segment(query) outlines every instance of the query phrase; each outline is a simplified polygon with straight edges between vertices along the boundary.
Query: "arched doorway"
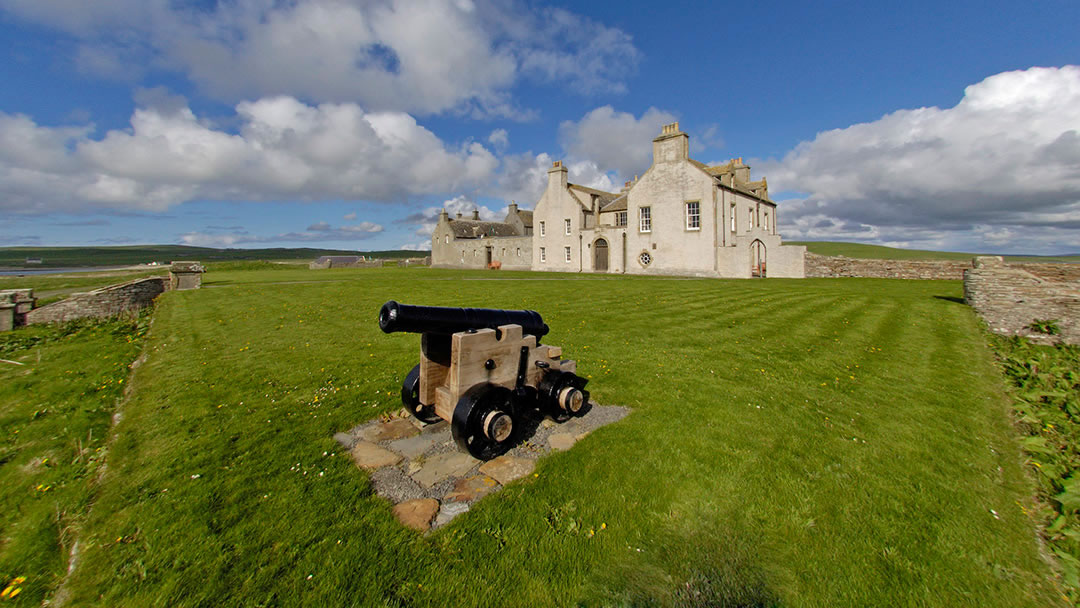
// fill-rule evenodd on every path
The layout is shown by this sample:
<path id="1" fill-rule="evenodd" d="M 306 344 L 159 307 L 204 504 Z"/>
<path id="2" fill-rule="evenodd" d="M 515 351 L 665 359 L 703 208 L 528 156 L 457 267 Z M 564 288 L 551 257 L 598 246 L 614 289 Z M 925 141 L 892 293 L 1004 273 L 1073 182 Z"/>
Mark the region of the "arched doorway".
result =
<path id="1" fill-rule="evenodd" d="M 750 246 L 751 277 L 756 278 L 766 278 L 766 246 L 759 240 L 754 240 Z"/>
<path id="2" fill-rule="evenodd" d="M 604 238 L 599 238 L 594 243 L 593 249 L 594 251 L 594 271 L 601 272 L 607 272 L 609 268 L 609 250 L 608 243 Z"/>

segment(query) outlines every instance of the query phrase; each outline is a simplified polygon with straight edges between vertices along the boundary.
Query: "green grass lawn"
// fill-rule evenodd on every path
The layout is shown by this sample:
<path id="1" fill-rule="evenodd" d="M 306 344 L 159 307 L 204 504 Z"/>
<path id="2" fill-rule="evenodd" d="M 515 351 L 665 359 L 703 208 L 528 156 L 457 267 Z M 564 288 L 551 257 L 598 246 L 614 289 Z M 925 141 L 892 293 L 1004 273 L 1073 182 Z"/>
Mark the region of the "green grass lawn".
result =
<path id="1" fill-rule="evenodd" d="M 793 245 L 805 245 L 811 253 L 829 256 L 842 256 L 854 258 L 912 260 L 955 260 L 970 261 L 975 255 L 995 255 L 983 253 L 984 254 L 906 249 L 856 243 L 817 241 L 791 241 L 784 244 Z M 1080 263 L 1080 256 L 1021 256 L 1007 255 L 1004 259 L 1015 262 L 1061 262 Z"/>
<path id="2" fill-rule="evenodd" d="M 138 370 L 93 508 L 80 533 L 80 562 L 67 586 L 74 606 L 421 606 L 790 605 L 1045 606 L 1065 603 L 1050 566 L 1039 554 L 1034 523 L 1025 510 L 1034 485 L 1024 474 L 1003 383 L 972 310 L 959 303 L 961 283 L 862 279 L 737 281 L 389 268 L 210 272 L 202 290 L 163 294 L 146 344 L 149 359 Z M 540 462 L 535 477 L 515 483 L 428 537 L 402 527 L 330 435 L 399 407 L 399 383 L 418 358 L 419 335 L 382 335 L 376 324 L 377 308 L 388 299 L 418 304 L 536 309 L 552 328 L 546 342 L 565 347 L 599 403 L 631 406 L 631 416 Z"/>
<path id="3" fill-rule="evenodd" d="M 92 322 L 74 323 L 59 327 L 34 327 L 0 335 L 0 377 L 0 489 L 0 588 L 17 578 L 26 578 L 10 590 L 21 589 L 12 602 L 21 605 L 39 605 L 44 598 L 52 596 L 66 572 L 68 556 L 75 538 L 72 532 L 85 518 L 91 501 L 94 476 L 102 464 L 110 418 L 116 408 L 142 331 L 139 318 L 102 323 Z"/>
<path id="4" fill-rule="evenodd" d="M 91 291 L 95 289 L 144 277 L 167 274 L 167 268 L 157 268 L 152 270 L 125 271 L 121 270 L 101 272 L 74 273 L 55 275 L 49 274 L 21 276 L 0 276 L 0 290 L 8 289 L 33 288 L 38 299 L 37 306 L 43 306 L 61 299 L 73 293 Z"/>

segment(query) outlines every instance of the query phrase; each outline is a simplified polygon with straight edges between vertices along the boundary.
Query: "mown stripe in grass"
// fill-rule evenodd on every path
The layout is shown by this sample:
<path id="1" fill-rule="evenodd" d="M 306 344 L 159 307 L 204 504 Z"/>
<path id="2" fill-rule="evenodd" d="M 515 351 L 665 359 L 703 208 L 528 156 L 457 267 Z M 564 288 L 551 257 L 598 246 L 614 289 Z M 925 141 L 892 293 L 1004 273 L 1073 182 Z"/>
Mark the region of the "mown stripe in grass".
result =
<path id="1" fill-rule="evenodd" d="M 660 570 L 673 593 L 700 561 L 724 592 L 737 590 L 739 580 L 758 581 L 757 591 L 792 604 L 1042 605 L 1054 602 L 1027 526 L 1012 513 L 994 521 L 985 508 L 1023 495 L 1016 485 L 985 483 L 998 465 L 1015 474 L 1015 461 L 971 456 L 972 446 L 1001 443 L 1002 430 L 979 422 L 993 419 L 994 378 L 960 376 L 980 347 L 941 325 L 975 328 L 974 316 L 948 313 L 933 296 L 958 285 L 878 281 L 734 282 L 693 280 L 475 281 L 413 280 L 425 273 L 402 269 L 321 285 L 258 285 L 237 289 L 168 294 L 161 306 L 147 376 L 124 424 L 123 472 L 111 477 L 102 502 L 113 514 L 94 519 L 96 571 L 79 572 L 80 599 L 87 605 L 310 604 L 342 603 L 430 605 L 568 605 L 609 584 L 613 575 Z M 536 308 L 553 328 L 549 338 L 595 377 L 590 387 L 603 402 L 635 405 L 632 415 L 583 439 L 573 450 L 540 461 L 536 477 L 486 499 L 452 525 L 423 540 L 395 524 L 385 503 L 371 496 L 366 477 L 335 451 L 329 435 L 395 406 L 397 385 L 418 354 L 418 336 L 383 336 L 373 322 L 378 305 L 390 298 L 419 303 Z M 879 373 L 840 390 L 804 381 L 863 357 L 876 340 L 884 350 Z M 704 375 L 705 364 L 719 361 L 743 368 L 792 365 L 791 374 Z M 717 302 L 716 313 L 697 307 L 679 324 L 687 300 Z M 752 326 L 744 305 L 754 300 L 768 309 Z M 818 323 L 835 326 L 838 342 L 826 341 Z M 726 327 L 733 315 L 748 316 L 735 332 Z M 941 344 L 922 354 L 935 332 L 944 334 Z M 976 469 L 941 465 L 972 461 Z"/>

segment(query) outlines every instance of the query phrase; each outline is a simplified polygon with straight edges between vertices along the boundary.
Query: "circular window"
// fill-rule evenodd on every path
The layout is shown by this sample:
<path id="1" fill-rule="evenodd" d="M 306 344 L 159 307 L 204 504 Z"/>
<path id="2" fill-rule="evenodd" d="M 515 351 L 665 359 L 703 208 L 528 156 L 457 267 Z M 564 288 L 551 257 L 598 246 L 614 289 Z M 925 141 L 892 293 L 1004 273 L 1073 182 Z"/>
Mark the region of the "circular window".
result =
<path id="1" fill-rule="evenodd" d="M 650 265 L 653 260 L 652 256 L 648 251 L 643 251 L 639 256 L 639 262 L 644 266 Z"/>

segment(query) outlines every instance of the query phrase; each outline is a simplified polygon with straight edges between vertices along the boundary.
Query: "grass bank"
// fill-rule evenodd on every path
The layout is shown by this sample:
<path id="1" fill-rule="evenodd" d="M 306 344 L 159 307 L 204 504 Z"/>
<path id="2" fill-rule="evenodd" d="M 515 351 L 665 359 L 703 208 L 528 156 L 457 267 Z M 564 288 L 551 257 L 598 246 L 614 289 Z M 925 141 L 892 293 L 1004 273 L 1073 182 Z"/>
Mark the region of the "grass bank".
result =
<path id="1" fill-rule="evenodd" d="M 1045 346 L 1032 344 L 1023 338 L 1010 339 L 994 336 L 992 342 L 1004 372 L 1011 382 L 1014 407 L 1021 426 L 1026 435 L 1022 442 L 1032 472 L 1038 483 L 1039 502 L 1034 510 L 1051 550 L 1060 559 L 1073 603 L 1080 603 L 1080 483 L 1080 347 L 1073 345 Z"/>
<path id="2" fill-rule="evenodd" d="M 680 602 L 796 605 L 1047 606 L 1064 601 L 1038 549 L 1032 520 L 1023 510 L 1032 489 L 1023 474 L 1002 382 L 970 309 L 958 303 L 961 283 L 858 279 L 739 281 L 398 269 L 208 273 L 205 290 L 167 293 L 160 299 L 145 366 L 140 368 L 93 512 L 84 528 L 83 562 L 68 585 L 77 606 L 338 606 L 676 605 Z M 403 529 L 330 436 L 399 406 L 398 386 L 418 355 L 419 337 L 379 333 L 375 319 L 379 305 L 391 298 L 408 303 L 537 309 L 552 328 L 548 340 L 576 359 L 598 402 L 632 406 L 631 416 L 540 462 L 535 477 L 512 485 L 429 537 Z"/>
<path id="3" fill-rule="evenodd" d="M 14 581 L 6 596 L 17 605 L 38 605 L 55 592 L 66 571 L 74 536 L 72 532 L 85 518 L 92 496 L 92 482 L 101 464 L 111 417 L 117 406 L 131 362 L 135 359 L 140 335 L 144 334 L 146 317 L 125 320 L 73 323 L 62 326 L 34 327 L 0 334 L 0 377 L 0 489 L 0 588 Z"/>

